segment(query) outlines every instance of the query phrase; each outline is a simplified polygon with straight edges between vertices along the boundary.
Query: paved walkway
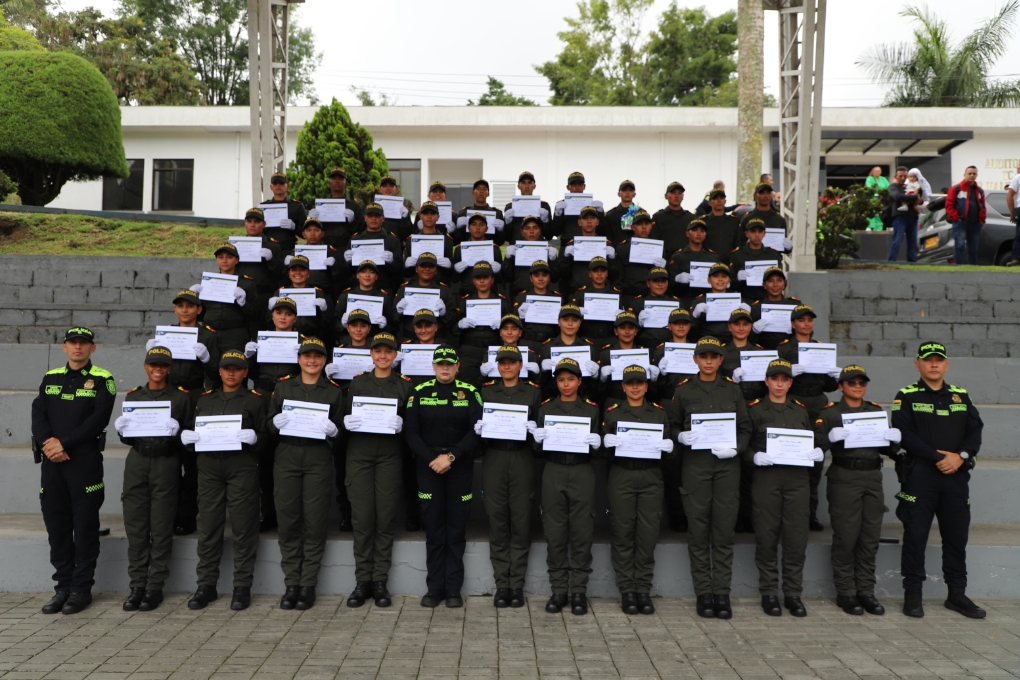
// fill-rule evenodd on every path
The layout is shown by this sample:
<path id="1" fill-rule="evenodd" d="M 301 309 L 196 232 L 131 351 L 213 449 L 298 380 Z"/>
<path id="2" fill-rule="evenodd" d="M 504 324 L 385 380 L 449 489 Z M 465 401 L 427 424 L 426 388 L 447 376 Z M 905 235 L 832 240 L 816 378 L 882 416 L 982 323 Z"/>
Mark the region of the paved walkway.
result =
<path id="1" fill-rule="evenodd" d="M 690 600 L 656 599 L 657 615 L 627 617 L 614 600 L 594 599 L 589 616 L 549 615 L 543 611 L 545 598 L 531 598 L 528 609 L 495 611 L 488 597 L 471 597 L 464 609 L 423 609 L 416 598 L 395 598 L 394 607 L 348 609 L 340 596 L 324 597 L 308 612 L 283 612 L 276 607 L 276 598 L 258 596 L 249 611 L 232 613 L 223 597 L 203 612 L 188 611 L 185 594 L 173 594 L 157 612 L 128 614 L 120 610 L 121 593 L 101 594 L 86 612 L 72 617 L 41 615 L 39 608 L 49 595 L 0 593 L 0 675 L 4 679 L 123 680 L 325 680 L 335 678 L 487 678 L 520 677 L 563 678 L 821 678 L 835 680 L 855 678 L 1001 678 L 1020 677 L 1020 600 L 981 600 L 990 615 L 985 621 L 971 621 L 944 609 L 939 601 L 926 601 L 927 617 L 919 621 L 900 616 L 897 601 L 886 600 L 894 611 L 882 617 L 845 615 L 828 600 L 807 600 L 808 618 L 766 618 L 753 598 L 735 600 L 735 618 L 728 622 L 697 619 Z"/>

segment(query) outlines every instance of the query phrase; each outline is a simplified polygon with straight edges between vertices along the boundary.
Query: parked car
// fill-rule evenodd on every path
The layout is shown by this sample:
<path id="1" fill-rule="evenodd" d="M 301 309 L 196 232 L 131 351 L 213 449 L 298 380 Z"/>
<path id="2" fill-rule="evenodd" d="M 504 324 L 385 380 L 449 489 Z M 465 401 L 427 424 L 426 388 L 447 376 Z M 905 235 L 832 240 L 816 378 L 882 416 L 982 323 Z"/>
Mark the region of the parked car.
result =
<path id="1" fill-rule="evenodd" d="M 1017 226 L 1009 222 L 1009 212 L 1005 191 L 986 191 L 987 217 L 979 239 L 978 264 L 1004 266 L 1011 257 L 1012 245 Z M 934 198 L 929 204 L 927 213 L 921 217 L 918 232 L 918 262 L 933 264 L 955 263 L 954 254 L 955 243 L 951 231 L 952 226 L 947 220 L 945 213 L 945 195 Z"/>

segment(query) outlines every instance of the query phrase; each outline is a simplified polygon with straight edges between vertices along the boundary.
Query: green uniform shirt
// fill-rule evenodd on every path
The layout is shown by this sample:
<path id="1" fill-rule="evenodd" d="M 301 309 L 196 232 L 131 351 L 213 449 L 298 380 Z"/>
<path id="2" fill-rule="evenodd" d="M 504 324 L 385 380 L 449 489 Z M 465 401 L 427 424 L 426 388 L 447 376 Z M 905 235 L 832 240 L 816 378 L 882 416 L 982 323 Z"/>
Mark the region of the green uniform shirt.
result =
<path id="1" fill-rule="evenodd" d="M 703 217 L 706 224 L 707 235 L 702 247 L 718 253 L 729 253 L 739 248 L 745 242 L 744 231 L 741 227 L 739 219 L 731 214 L 725 213 L 720 216 L 709 213 Z"/>
<path id="2" fill-rule="evenodd" d="M 279 434 L 279 429 L 272 421 L 273 417 L 283 411 L 284 400 L 301 401 L 329 405 L 329 420 L 333 422 L 339 430 L 343 430 L 343 417 L 344 413 L 343 398 L 343 391 L 338 383 L 327 378 L 322 373 L 314 384 L 303 384 L 301 373 L 281 380 L 273 391 L 271 403 L 267 417 L 268 429 L 275 434 Z M 294 438 L 288 437 L 282 437 L 281 443 L 291 443 Z"/>
<path id="3" fill-rule="evenodd" d="M 263 233 L 261 248 L 270 250 L 272 256 L 270 260 L 261 260 L 257 262 L 239 262 L 236 266 L 236 274 L 250 277 L 254 282 L 259 292 L 266 293 L 275 288 L 285 277 L 283 267 L 284 256 L 277 240 Z"/>
<path id="4" fill-rule="evenodd" d="M 738 347 L 731 341 L 723 346 L 723 364 L 720 370 L 726 377 L 731 378 L 734 370 L 741 367 L 740 351 L 762 351 L 766 348 L 750 342 L 743 347 Z M 767 393 L 767 389 L 764 382 L 748 381 L 742 381 L 738 384 L 747 402 L 760 398 L 764 398 Z"/>
<path id="5" fill-rule="evenodd" d="M 747 414 L 746 404 L 738 385 L 729 379 L 717 374 L 716 379 L 712 381 L 704 381 L 697 375 L 690 377 L 679 384 L 675 390 L 669 412 L 671 426 L 676 433 L 691 430 L 691 414 L 718 413 L 726 413 L 731 412 L 736 414 L 737 452 L 745 450 L 749 444 L 752 426 Z"/>
<path id="6" fill-rule="evenodd" d="M 845 448 L 844 442 L 830 443 L 828 436 L 829 432 L 836 427 L 844 427 L 842 418 L 842 414 L 853 413 L 882 412 L 880 404 L 864 400 L 859 408 L 850 407 L 842 397 L 838 402 L 831 402 L 825 406 L 814 423 L 817 432 L 816 441 L 823 450 L 830 451 L 833 457 L 840 457 L 864 459 L 875 459 L 884 455 L 893 456 L 899 448 L 898 443 L 883 447 Z"/>
<path id="7" fill-rule="evenodd" d="M 766 396 L 751 403 L 747 410 L 752 426 L 752 433 L 749 447 L 742 451 L 746 461 L 753 463 L 754 453 L 767 451 L 767 427 L 813 431 L 806 406 L 794 399 L 788 398 L 786 402 L 781 404 L 773 402 Z M 815 447 L 819 446 L 817 434 L 815 434 Z"/>
<path id="8" fill-rule="evenodd" d="M 793 378 L 793 384 L 788 392 L 792 396 L 817 397 L 826 392 L 832 392 L 838 390 L 838 381 L 827 374 L 804 373 Z M 780 358 L 792 364 L 799 364 L 799 341 L 792 337 L 780 343 L 777 348 Z M 820 342 L 812 338 L 811 342 L 815 343 Z"/>
<path id="9" fill-rule="evenodd" d="M 694 217 L 693 213 L 681 208 L 678 212 L 667 207 L 658 211 L 652 216 L 653 226 L 650 238 L 663 240 L 665 244 L 664 250 L 667 254 L 666 258 L 669 259 L 669 254 L 676 252 L 687 247 L 688 241 L 686 230 L 687 226 Z"/>
<path id="10" fill-rule="evenodd" d="M 140 402 L 171 401 L 171 418 L 178 422 L 179 430 L 192 429 L 191 403 L 186 390 L 180 387 L 167 386 L 159 390 L 152 390 L 146 385 L 131 389 L 125 396 L 125 402 Z M 162 456 L 178 454 L 183 446 L 180 441 L 180 431 L 176 436 L 127 438 L 119 436 L 122 443 L 133 448 L 139 453 L 148 456 Z"/>
<path id="11" fill-rule="evenodd" d="M 671 458 L 676 455 L 679 446 L 674 440 L 667 411 L 662 407 L 651 402 L 646 399 L 641 406 L 632 406 L 625 400 L 609 406 L 604 411 L 601 433 L 603 437 L 607 434 L 616 434 L 618 422 L 633 422 L 663 425 L 663 439 L 675 443 L 671 452 L 662 454 L 662 458 Z M 657 466 L 660 461 L 651 459 L 626 458 L 622 457 L 616 459 L 615 448 L 607 448 L 607 452 L 611 458 L 619 462 L 621 460 L 629 462 L 633 461 L 636 469 L 643 469 Z"/>
<path id="12" fill-rule="evenodd" d="M 393 370 L 389 376 L 382 378 L 376 377 L 374 369 L 357 375 L 352 379 L 345 402 L 344 415 L 348 415 L 352 413 L 353 398 L 360 397 L 393 398 L 397 400 L 397 415 L 403 417 L 412 387 L 411 379 Z M 374 440 L 379 444 L 392 441 L 398 451 L 403 442 L 403 437 L 399 435 L 354 432 L 350 434 L 350 447 L 355 447 L 362 443 Z"/>
<path id="13" fill-rule="evenodd" d="M 545 416 L 555 416 L 586 417 L 590 419 L 590 433 L 599 434 L 599 407 L 595 402 L 581 398 L 571 402 L 563 402 L 559 397 L 543 401 L 540 405 L 538 412 L 537 424 L 539 428 L 545 428 Z M 545 451 L 546 457 L 553 462 L 561 462 L 577 457 L 583 457 L 587 455 L 598 457 L 601 450 L 600 446 L 589 447 L 589 454 L 578 454 L 574 453 Z M 533 442 L 535 452 L 543 452 L 543 443 Z"/>
<path id="14" fill-rule="evenodd" d="M 201 452 L 201 454 L 216 458 L 224 458 L 246 451 L 259 452 L 264 445 L 267 436 L 264 395 L 259 391 L 242 389 L 232 392 L 225 392 L 221 389 L 215 389 L 204 393 L 199 397 L 195 410 L 195 416 L 242 415 L 241 429 L 250 429 L 255 431 L 258 441 L 253 445 L 244 444 L 241 451 Z"/>
<path id="15" fill-rule="evenodd" d="M 204 311 L 202 319 L 204 324 L 218 331 L 240 328 L 247 328 L 250 321 L 259 320 L 263 311 L 264 298 L 258 296 L 254 280 L 250 277 L 238 274 L 237 287 L 245 291 L 246 296 L 245 305 L 204 300 L 201 301 Z"/>
<path id="16" fill-rule="evenodd" d="M 541 391 L 537 383 L 519 379 L 517 386 L 507 387 L 502 379 L 498 379 L 484 383 L 480 391 L 483 402 L 504 404 L 523 405 L 528 407 L 528 413 L 527 420 L 537 422 L 539 408 L 541 403 Z M 527 442 L 493 439 L 483 439 L 484 446 L 490 449 L 507 450 L 517 450 L 528 446 Z M 528 440 L 532 439 L 529 433 Z"/>
<path id="17" fill-rule="evenodd" d="M 176 387 L 180 386 L 189 391 L 196 390 L 201 391 L 208 377 L 214 385 L 219 383 L 219 377 L 217 368 L 219 358 L 223 355 L 218 346 L 216 332 L 199 322 L 198 327 L 198 343 L 204 345 L 209 352 L 210 358 L 209 362 L 203 364 L 200 360 L 173 359 L 171 363 L 171 372 L 167 379 L 169 385 Z M 179 327 L 179 323 L 172 326 Z"/>

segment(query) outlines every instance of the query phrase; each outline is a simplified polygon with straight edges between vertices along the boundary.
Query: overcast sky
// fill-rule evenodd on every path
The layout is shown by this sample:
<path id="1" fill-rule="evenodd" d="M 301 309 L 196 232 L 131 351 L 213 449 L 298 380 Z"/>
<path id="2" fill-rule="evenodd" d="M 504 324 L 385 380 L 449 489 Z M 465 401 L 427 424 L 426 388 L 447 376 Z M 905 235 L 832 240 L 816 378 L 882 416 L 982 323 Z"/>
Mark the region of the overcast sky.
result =
<path id="1" fill-rule="evenodd" d="M 484 92 L 487 74 L 502 79 L 510 91 L 544 104 L 550 95 L 546 81 L 531 67 L 555 58 L 562 46 L 556 34 L 566 28 L 564 16 L 577 16 L 576 3 L 570 0 L 517 0 L 513 3 L 446 0 L 440 3 L 424 3 L 419 0 L 390 0 L 383 5 L 335 0 L 307 0 L 296 13 L 300 24 L 314 27 L 324 59 L 314 82 L 321 101 L 336 97 L 347 105 L 357 104 L 351 86 L 388 95 L 396 105 L 462 105 Z M 825 106 L 879 106 L 883 100 L 883 89 L 874 85 L 854 62 L 872 44 L 911 39 L 909 22 L 898 14 L 910 3 L 899 0 L 829 0 L 823 92 Z M 953 38 L 959 39 L 1002 6 L 1002 0 L 928 0 L 925 4 L 951 22 Z M 767 91 L 778 96 L 778 13 L 766 11 L 765 80 Z M 1020 76 L 1020 38 L 1017 32 L 1010 52 L 998 62 L 992 74 Z M 736 8 L 736 0 L 677 0 L 680 6 L 705 6 L 712 16 Z M 92 6 L 111 14 L 116 0 L 62 0 L 63 7 L 70 10 Z M 646 29 L 652 29 L 669 0 L 657 0 L 646 18 Z"/>

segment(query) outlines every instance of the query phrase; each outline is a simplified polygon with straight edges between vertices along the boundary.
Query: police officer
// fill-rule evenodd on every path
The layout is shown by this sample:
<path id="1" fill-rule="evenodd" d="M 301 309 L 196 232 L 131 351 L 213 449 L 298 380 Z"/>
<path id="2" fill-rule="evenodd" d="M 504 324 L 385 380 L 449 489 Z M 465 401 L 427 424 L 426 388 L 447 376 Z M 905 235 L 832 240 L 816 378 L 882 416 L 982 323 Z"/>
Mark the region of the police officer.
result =
<path id="1" fill-rule="evenodd" d="M 607 491 L 612 536 L 611 555 L 624 613 L 652 615 L 655 611 L 650 596 L 655 559 L 654 552 L 660 530 L 664 495 L 661 457 L 671 454 L 674 450 L 668 415 L 662 407 L 646 400 L 650 377 L 641 365 L 630 365 L 623 368 L 622 377 L 625 399 L 607 408 L 603 419 L 602 428 L 605 448 L 613 450 L 608 476 Z M 662 438 L 654 450 L 658 457 L 648 457 L 646 450 L 638 457 L 624 447 L 621 435 L 624 429 L 639 423 L 663 426 Z"/>
<path id="2" fill-rule="evenodd" d="M 634 202 L 636 194 L 636 186 L 632 180 L 625 180 L 620 183 L 618 190 L 619 204 L 606 212 L 604 219 L 604 230 L 611 242 L 618 243 L 629 241 L 633 234 L 630 228 L 634 215 L 642 208 Z"/>
<path id="3" fill-rule="evenodd" d="M 469 238 L 466 227 L 470 216 L 482 211 L 495 214 L 486 216 L 492 219 L 487 221 L 487 230 L 490 220 L 494 231 L 493 240 L 498 245 L 502 245 L 505 240 L 505 225 L 503 212 L 487 203 L 490 193 L 490 184 L 483 178 L 479 178 L 474 183 L 472 189 L 473 205 L 462 208 L 456 215 L 456 224 L 457 228 L 454 234 L 454 238 L 458 243 Z"/>
<path id="4" fill-rule="evenodd" d="M 351 236 L 360 231 L 364 228 L 364 218 L 361 204 L 347 194 L 348 178 L 344 169 L 339 167 L 333 167 L 330 172 L 328 178 L 329 190 L 324 198 L 329 199 L 345 199 L 344 221 L 329 221 L 323 220 L 319 208 L 314 208 L 308 212 L 308 218 L 315 218 L 321 221 L 325 234 L 324 240 L 329 245 L 342 252 L 347 249 Z"/>
<path id="5" fill-rule="evenodd" d="M 849 433 L 844 424 L 844 415 L 863 413 L 884 413 L 878 403 L 865 400 L 869 379 L 864 368 L 857 365 L 850 365 L 843 368 L 838 381 L 842 397 L 839 402 L 827 404 L 816 421 L 820 445 L 832 453 L 832 462 L 827 473 L 827 490 L 833 534 L 831 557 L 834 584 L 837 591 L 837 605 L 850 615 L 861 615 L 865 611 L 878 616 L 886 612 L 875 596 L 876 558 L 885 508 L 881 473 L 883 455 L 895 457 L 902 434 L 894 428 L 887 429 L 883 436 L 888 444 L 883 446 L 848 447 L 845 443 Z"/>
<path id="6" fill-rule="evenodd" d="M 507 241 L 512 244 L 521 239 L 521 227 L 524 219 L 527 215 L 516 215 L 513 210 L 513 203 L 512 201 L 504 207 L 504 217 Z M 521 196 L 533 196 L 536 186 L 536 180 L 534 174 L 529 171 L 525 171 L 519 174 L 517 186 Z M 551 215 L 552 211 L 547 201 L 541 200 L 539 214 L 534 217 L 540 218 L 543 235 L 548 236 Z"/>
<path id="7" fill-rule="evenodd" d="M 450 323 L 456 314 L 456 303 L 448 285 L 439 281 L 437 277 L 437 257 L 431 252 L 422 252 L 415 260 L 416 264 L 413 275 L 397 289 L 390 318 L 390 328 L 398 331 L 401 341 L 414 337 L 414 315 L 417 305 L 413 305 L 410 311 L 406 311 L 412 300 L 407 297 L 407 288 L 417 288 L 437 291 L 439 300 L 433 303 L 437 320 L 446 328 Z"/>
<path id="8" fill-rule="evenodd" d="M 766 330 L 767 322 L 762 317 L 762 304 L 784 305 L 795 307 L 803 304 L 799 298 L 786 296 L 787 281 L 786 273 L 780 266 L 768 268 L 763 275 L 763 297 L 751 303 L 752 327 L 754 342 L 769 350 L 776 349 L 782 341 L 789 338 L 791 331 Z"/>
<path id="9" fill-rule="evenodd" d="M 266 224 L 263 210 L 254 206 L 246 211 L 244 222 L 245 233 L 246 237 L 256 237 L 261 238 L 260 259 L 256 262 L 239 262 L 236 268 L 237 275 L 246 275 L 254 281 L 256 290 L 261 300 L 267 300 L 272 290 L 277 286 L 284 275 L 284 254 L 276 240 L 264 233 Z"/>
<path id="10" fill-rule="evenodd" d="M 122 443 L 131 447 L 125 460 L 122 500 L 125 529 L 128 541 L 128 567 L 130 594 L 123 604 L 124 611 L 152 611 L 163 601 L 163 585 L 168 575 L 174 532 L 174 521 L 177 510 L 181 444 L 179 434 L 181 427 L 190 428 L 193 411 L 187 390 L 169 384 L 172 361 L 171 351 L 164 346 L 155 346 L 146 352 L 143 367 L 148 378 L 146 385 L 133 388 L 125 395 L 125 403 L 138 406 L 126 406 L 115 422 L 115 428 Z M 145 413 L 145 402 L 170 402 L 170 415 L 163 434 L 138 437 L 125 435 L 137 413 Z"/>
<path id="11" fill-rule="evenodd" d="M 682 208 L 682 202 L 684 198 L 685 188 L 681 183 L 674 181 L 667 186 L 664 197 L 667 202 L 667 206 L 655 213 L 652 217 L 654 225 L 651 234 L 651 238 L 663 240 L 665 245 L 665 253 L 670 254 L 677 252 L 686 247 L 688 242 L 687 225 L 694 217 L 692 213 Z"/>
<path id="12" fill-rule="evenodd" d="M 247 342 L 251 340 L 255 325 L 264 313 L 264 308 L 259 300 L 253 279 L 236 271 L 240 261 L 236 246 L 226 242 L 214 251 L 219 273 L 238 277 L 233 294 L 234 302 L 230 303 L 208 300 L 203 300 L 203 323 L 218 333 L 219 349 L 225 352 L 231 349 L 242 351 Z M 201 298 L 202 284 L 196 284 L 189 288 Z"/>
<path id="13" fill-rule="evenodd" d="M 463 557 L 466 545 L 466 529 L 472 497 L 473 457 L 480 440 L 474 426 L 482 417 L 482 398 L 473 385 L 456 379 L 460 365 L 456 348 L 444 344 L 435 349 L 432 361 L 436 378 L 415 386 L 407 402 L 405 438 L 417 462 L 419 495 L 426 534 L 427 568 L 427 594 L 422 598 L 421 605 L 432 609 L 445 599 L 447 608 L 463 607 L 461 592 L 464 577 Z"/>
<path id="14" fill-rule="evenodd" d="M 905 596 L 903 611 L 908 616 L 923 617 L 922 584 L 926 577 L 925 550 L 933 518 L 937 517 L 943 544 L 943 572 L 949 592 L 945 607 L 971 618 L 983 618 L 987 614 L 965 595 L 967 580 L 965 556 L 970 520 L 969 480 L 982 439 L 983 422 L 967 391 L 946 382 L 944 376 L 949 366 L 946 348 L 942 343 L 928 341 L 920 345 L 915 363 L 921 379 L 898 392 L 892 405 L 892 425 L 902 433 L 901 445 L 906 453 L 896 514 L 904 526 L 901 566 Z"/>
<path id="15" fill-rule="evenodd" d="M 404 261 L 402 256 L 403 250 L 402 241 L 384 228 L 384 212 L 382 206 L 376 203 L 369 203 L 364 210 L 366 229 L 353 236 L 351 240 L 351 249 L 344 251 L 344 259 L 350 266 L 349 270 L 356 273 L 360 270 L 360 266 L 367 258 L 356 255 L 357 251 L 355 247 L 360 240 L 382 240 L 384 249 L 382 255 L 383 263 L 375 263 L 379 278 L 379 285 L 388 290 L 394 290 L 402 279 Z"/>
<path id="16" fill-rule="evenodd" d="M 562 242 L 566 242 L 579 233 L 578 215 L 566 215 L 566 200 L 559 200 L 555 205 L 553 219 L 550 228 L 550 235 L 554 237 L 561 237 Z M 585 193 L 586 183 L 583 173 L 576 171 L 568 175 L 566 188 L 568 193 L 576 194 Z M 597 200 L 591 200 L 591 204 L 597 209 L 600 221 L 605 213 L 602 202 Z M 610 236 L 603 229 L 599 235 Z"/>
<path id="17" fill-rule="evenodd" d="M 114 405 L 116 387 L 112 373 L 92 364 L 91 356 L 96 350 L 93 331 L 82 326 L 66 330 L 62 348 L 68 360 L 65 366 L 49 370 L 45 375 L 32 405 L 32 427 L 33 447 L 37 460 L 41 460 L 40 502 L 50 546 L 50 561 L 54 568 L 55 596 L 41 608 L 44 614 L 76 614 L 92 603 L 91 591 L 99 549 L 99 512 L 104 500 L 103 463 L 102 451 L 105 445 L 105 428 L 109 422 Z"/>
<path id="18" fill-rule="evenodd" d="M 274 498 L 279 526 L 279 544 L 286 591 L 280 602 L 280 609 L 306 610 L 314 606 L 318 574 L 325 548 L 333 461 L 333 440 L 338 437 L 343 411 L 343 392 L 338 384 L 325 377 L 323 371 L 329 352 L 321 339 L 312 337 L 304 340 L 298 350 L 299 374 L 285 378 L 276 385 L 267 417 L 269 430 L 279 436 L 274 463 Z M 294 413 L 299 407 L 286 401 L 322 404 L 328 407 L 327 415 L 318 419 L 319 432 L 296 429 Z"/>
<path id="19" fill-rule="evenodd" d="M 286 203 L 288 216 L 280 221 L 280 226 L 265 229 L 267 234 L 280 244 L 281 253 L 292 252 L 296 241 L 295 229 L 300 225 L 304 225 L 306 217 L 306 210 L 302 203 L 288 197 L 289 181 L 285 173 L 275 173 L 271 176 L 270 185 L 272 198 L 265 201 L 266 204 L 275 204 Z"/>
<path id="20" fill-rule="evenodd" d="M 704 247 L 704 242 L 707 236 L 707 228 L 703 219 L 695 218 L 686 223 L 686 245 L 680 250 L 673 253 L 668 264 L 672 292 L 681 299 L 682 306 L 688 309 L 691 305 L 691 300 L 703 289 L 691 285 L 693 278 L 691 272 L 691 262 L 714 264 L 720 261 L 720 255 Z M 721 257 L 729 257 L 724 252 Z"/>
<path id="21" fill-rule="evenodd" d="M 242 352 L 235 350 L 225 351 L 218 364 L 222 387 L 204 393 L 199 399 L 195 411 L 195 429 L 181 431 L 182 444 L 195 446 L 198 456 L 198 483 L 199 523 L 197 580 L 199 585 L 187 605 L 190 610 L 200 610 L 219 598 L 217 591 L 226 515 L 229 510 L 233 543 L 234 567 L 231 611 L 246 610 L 250 604 L 259 531 L 259 482 L 258 469 L 259 451 L 266 437 L 265 408 L 263 395 L 259 391 L 246 389 L 248 364 Z M 210 445 L 202 446 L 205 428 L 199 421 L 200 416 L 241 415 L 240 429 L 234 434 L 238 444 L 205 451 Z"/>
<path id="22" fill-rule="evenodd" d="M 511 312 L 511 302 L 502 294 L 497 292 L 493 268 L 489 262 L 481 261 L 474 265 L 472 272 L 474 291 L 461 296 L 456 313 L 457 323 L 455 332 L 459 334 L 459 340 L 464 366 L 461 374 L 465 381 L 480 384 L 480 366 L 485 363 L 488 355 L 488 346 L 501 344 L 499 333 L 502 317 Z M 471 302 L 477 300 L 485 300 L 492 301 L 494 307 L 498 306 L 499 311 L 497 319 L 490 324 L 478 323 L 470 312 Z"/>
<path id="23" fill-rule="evenodd" d="M 752 424 L 750 446 L 743 454 L 756 466 L 752 487 L 756 544 L 755 561 L 759 571 L 759 586 L 763 611 L 770 616 L 779 616 L 783 613 L 778 600 L 779 576 L 777 553 L 780 542 L 782 546 L 782 587 L 784 594 L 784 605 L 794 617 L 805 617 L 807 613 L 801 598 L 808 532 L 806 508 L 809 500 L 809 469 L 801 465 L 790 465 L 774 459 L 767 450 L 768 428 L 784 428 L 813 434 L 806 407 L 788 396 L 793 380 L 791 363 L 783 360 L 772 360 L 766 370 L 767 397 L 751 402 L 747 411 Z M 821 460 L 825 455 L 817 445 L 812 451 L 812 460 Z"/>
<path id="24" fill-rule="evenodd" d="M 523 594 L 530 544 L 531 513 L 534 497 L 535 470 L 532 444 L 528 441 L 486 437 L 483 420 L 475 423 L 475 430 L 483 439 L 482 479 L 483 499 L 489 522 L 489 551 L 496 585 L 494 607 L 523 607 L 525 602 Z M 481 393 L 482 403 L 513 404 L 528 407 L 527 420 L 536 427 L 542 392 L 537 384 L 519 378 L 525 359 L 516 345 L 504 345 L 498 349 L 495 359 L 500 378 L 482 384 Z"/>
<path id="25" fill-rule="evenodd" d="M 711 210 L 703 216 L 707 231 L 707 235 L 704 245 L 707 249 L 724 255 L 730 253 L 740 247 L 742 239 L 742 232 L 739 219 L 726 211 L 726 192 L 722 189 L 713 189 L 709 194 L 708 201 Z"/>

